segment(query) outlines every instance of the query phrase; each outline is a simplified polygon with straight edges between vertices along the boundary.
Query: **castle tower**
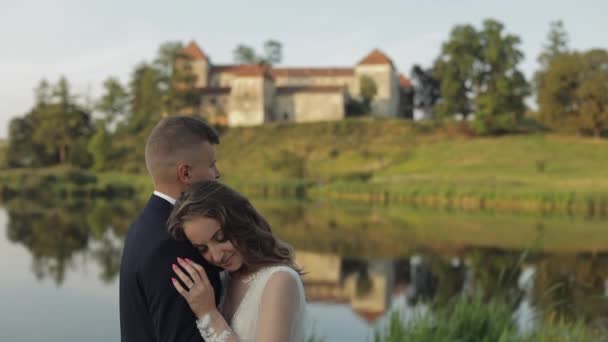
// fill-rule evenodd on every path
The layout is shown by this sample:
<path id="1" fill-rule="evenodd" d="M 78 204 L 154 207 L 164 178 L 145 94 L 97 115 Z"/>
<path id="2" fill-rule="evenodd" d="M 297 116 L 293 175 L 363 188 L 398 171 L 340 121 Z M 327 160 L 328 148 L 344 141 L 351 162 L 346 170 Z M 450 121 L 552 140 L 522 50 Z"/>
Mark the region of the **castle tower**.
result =
<path id="1" fill-rule="evenodd" d="M 272 76 L 267 66 L 253 65 L 241 65 L 234 71 L 235 77 L 232 82 L 230 98 L 230 109 L 228 117 L 228 124 L 231 126 L 243 126 L 258 125 L 267 122 L 272 121 L 273 115 L 272 111 L 274 101 L 275 89 Z"/>
<path id="2" fill-rule="evenodd" d="M 209 80 L 209 76 L 211 64 L 210 60 L 207 56 L 201 49 L 196 42 L 192 41 L 180 52 L 186 59 L 178 59 L 177 63 L 177 67 L 184 68 L 195 75 L 196 77 L 195 87 L 200 88 L 208 86 Z"/>
<path id="3" fill-rule="evenodd" d="M 396 70 L 390 58 L 380 50 L 376 49 L 361 60 L 355 68 L 355 96 L 360 96 L 360 80 L 363 75 L 370 77 L 376 83 L 377 93 L 373 99 L 371 106 L 373 115 L 382 116 L 398 116 L 400 91 L 399 90 L 399 84 Z"/>

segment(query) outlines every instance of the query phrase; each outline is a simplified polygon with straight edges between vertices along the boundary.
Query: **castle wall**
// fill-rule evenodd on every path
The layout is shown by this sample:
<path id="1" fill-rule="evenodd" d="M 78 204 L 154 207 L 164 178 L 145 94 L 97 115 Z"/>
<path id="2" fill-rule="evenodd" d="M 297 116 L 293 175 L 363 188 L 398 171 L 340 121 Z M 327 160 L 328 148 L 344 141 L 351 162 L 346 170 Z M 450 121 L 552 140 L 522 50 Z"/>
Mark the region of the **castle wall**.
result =
<path id="1" fill-rule="evenodd" d="M 230 111 L 228 117 L 228 124 L 231 126 L 244 126 L 259 125 L 264 123 L 266 118 L 266 112 L 265 99 L 268 97 L 264 94 L 265 84 L 265 79 L 261 77 L 235 77 L 232 84 L 230 99 Z"/>
<path id="2" fill-rule="evenodd" d="M 213 72 L 210 78 L 210 84 L 211 86 L 220 87 L 230 87 L 235 79 L 237 77 L 231 72 Z"/>
<path id="3" fill-rule="evenodd" d="M 372 102 L 372 114 L 379 116 L 398 116 L 399 98 L 399 86 L 397 76 L 392 66 L 382 64 L 384 65 L 360 65 L 355 69 L 356 77 L 356 91 L 352 93 L 357 96 L 360 96 L 360 80 L 361 76 L 366 75 L 373 79 L 376 84 L 377 89 L 377 93 Z"/>
<path id="4" fill-rule="evenodd" d="M 230 100 L 230 94 L 231 93 L 227 92 L 219 94 L 205 94 L 201 96 L 200 104 L 199 109 L 199 115 L 207 120 L 210 124 L 221 125 L 228 125 L 228 116 Z"/>
<path id="5" fill-rule="evenodd" d="M 328 93 L 303 92 L 293 94 L 294 110 L 294 122 L 303 122 L 324 121 L 339 120 L 344 118 L 345 114 L 345 96 L 343 92 L 336 92 Z"/>
<path id="6" fill-rule="evenodd" d="M 292 94 L 277 94 L 274 99 L 274 121 L 295 121 L 295 112 L 294 99 Z"/>

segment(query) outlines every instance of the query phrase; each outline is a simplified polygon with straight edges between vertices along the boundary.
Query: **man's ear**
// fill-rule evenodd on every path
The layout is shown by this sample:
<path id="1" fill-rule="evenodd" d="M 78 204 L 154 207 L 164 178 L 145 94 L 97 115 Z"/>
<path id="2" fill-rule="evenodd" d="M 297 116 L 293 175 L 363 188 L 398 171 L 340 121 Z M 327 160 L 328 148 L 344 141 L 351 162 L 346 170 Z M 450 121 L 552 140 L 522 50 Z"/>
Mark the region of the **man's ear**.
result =
<path id="1" fill-rule="evenodd" d="M 178 179 L 179 181 L 185 184 L 189 184 L 190 182 L 190 169 L 189 165 L 185 164 L 179 164 L 177 169 L 178 175 L 177 173 Z"/>

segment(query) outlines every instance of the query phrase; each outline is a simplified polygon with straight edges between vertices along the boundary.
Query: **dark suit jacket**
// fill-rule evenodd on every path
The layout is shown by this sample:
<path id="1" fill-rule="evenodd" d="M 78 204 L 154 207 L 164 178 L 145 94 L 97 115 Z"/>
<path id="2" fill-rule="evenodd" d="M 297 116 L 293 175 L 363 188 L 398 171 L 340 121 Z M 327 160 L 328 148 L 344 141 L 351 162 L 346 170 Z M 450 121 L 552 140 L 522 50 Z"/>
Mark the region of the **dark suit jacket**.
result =
<path id="1" fill-rule="evenodd" d="M 153 194 L 142 213 L 130 227 L 125 243 L 122 257 L 120 273 L 120 313 L 121 341 L 129 342 L 203 341 L 195 324 L 196 318 L 187 303 L 175 289 L 170 278 L 176 277 L 170 266 L 177 262 L 176 257 L 188 258 L 204 266 L 215 291 L 216 303 L 219 303 L 220 285 L 218 269 L 207 264 L 197 250 L 187 241 L 175 241 L 169 234 L 166 227 L 166 222 L 173 207 L 169 202 Z"/>

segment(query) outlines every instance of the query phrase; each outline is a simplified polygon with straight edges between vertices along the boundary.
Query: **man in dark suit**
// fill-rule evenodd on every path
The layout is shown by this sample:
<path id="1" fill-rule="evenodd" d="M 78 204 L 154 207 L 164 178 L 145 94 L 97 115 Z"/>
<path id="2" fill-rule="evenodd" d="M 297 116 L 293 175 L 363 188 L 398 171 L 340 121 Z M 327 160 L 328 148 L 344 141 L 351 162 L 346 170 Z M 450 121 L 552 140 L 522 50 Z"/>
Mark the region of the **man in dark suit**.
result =
<path id="1" fill-rule="evenodd" d="M 148 139 L 145 152 L 146 165 L 154 184 L 154 192 L 140 215 L 131 226 L 126 239 L 122 257 L 120 275 L 120 311 L 121 341 L 126 342 L 136 342 L 203 341 L 195 323 L 196 319 L 187 303 L 174 288 L 171 279 L 174 275 L 171 266 L 177 262 L 177 257 L 188 258 L 204 266 L 215 290 L 216 304 L 221 292 L 218 270 L 209 265 L 188 241 L 177 241 L 171 238 L 165 226 L 177 197 L 192 184 L 199 181 L 219 179 L 220 175 L 216 167 L 215 149 L 220 140 L 215 131 L 201 120 L 191 117 L 172 116 L 161 120 L 153 130 Z"/>

